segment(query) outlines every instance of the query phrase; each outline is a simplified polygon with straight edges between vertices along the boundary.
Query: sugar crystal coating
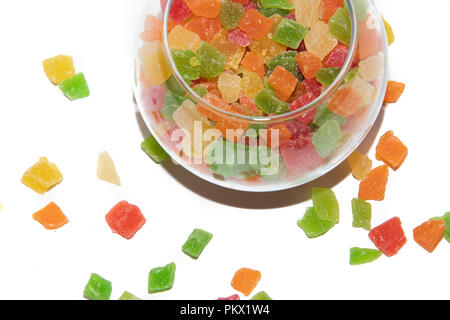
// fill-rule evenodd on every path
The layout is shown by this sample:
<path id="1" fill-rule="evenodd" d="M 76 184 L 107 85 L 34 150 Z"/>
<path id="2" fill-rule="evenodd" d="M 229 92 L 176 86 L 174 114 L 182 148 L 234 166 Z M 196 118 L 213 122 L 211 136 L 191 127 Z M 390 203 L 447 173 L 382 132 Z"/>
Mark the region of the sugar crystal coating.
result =
<path id="1" fill-rule="evenodd" d="M 262 291 L 263 292 L 260 292 L 254 295 L 252 299 L 250 300 L 259 301 L 267 301 L 272 300 L 268 294 L 266 292 Z"/>
<path id="2" fill-rule="evenodd" d="M 178 25 L 169 33 L 168 37 L 169 47 L 172 49 L 184 50 L 188 50 L 196 51 L 200 45 L 201 39 L 196 33 L 192 32 L 185 28 L 179 25 Z"/>

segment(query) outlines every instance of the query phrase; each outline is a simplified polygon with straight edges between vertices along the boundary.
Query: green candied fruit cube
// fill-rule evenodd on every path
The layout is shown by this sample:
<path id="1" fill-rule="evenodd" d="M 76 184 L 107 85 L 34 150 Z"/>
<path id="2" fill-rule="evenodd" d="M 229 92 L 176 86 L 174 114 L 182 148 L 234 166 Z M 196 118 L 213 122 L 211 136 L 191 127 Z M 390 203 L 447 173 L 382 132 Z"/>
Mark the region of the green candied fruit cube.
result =
<path id="1" fill-rule="evenodd" d="M 298 226 L 304 231 L 308 238 L 315 238 L 325 234 L 332 228 L 337 224 L 335 222 L 320 219 L 317 214 L 315 208 L 311 207 L 307 209 L 305 214 L 303 218 L 297 222 Z"/>
<path id="2" fill-rule="evenodd" d="M 187 255 L 194 259 L 197 259 L 214 236 L 210 233 L 200 229 L 194 229 L 183 246 L 182 251 Z"/>
<path id="3" fill-rule="evenodd" d="M 85 287 L 84 292 L 84 297 L 90 300 L 109 300 L 111 295 L 112 290 L 112 286 L 111 282 L 94 273 L 92 273 L 90 277 L 89 281 Z"/>
<path id="4" fill-rule="evenodd" d="M 173 122 L 173 114 L 178 108 L 185 100 L 185 98 L 186 97 L 180 96 L 174 92 L 167 90 L 165 94 L 164 99 L 163 105 L 160 111 L 161 115 L 167 120 L 171 122 Z"/>
<path id="5" fill-rule="evenodd" d="M 350 81 L 354 78 L 359 74 L 359 69 L 360 68 L 356 67 L 352 69 L 348 72 L 348 73 L 345 78 L 344 83 L 346 83 Z"/>
<path id="6" fill-rule="evenodd" d="M 347 119 L 336 114 L 329 110 L 326 104 L 322 104 L 324 105 L 319 106 L 316 111 L 316 115 L 313 124 L 319 127 L 323 125 L 325 123 L 330 120 L 336 120 L 339 124 L 340 125 L 345 125 L 347 121 Z"/>
<path id="7" fill-rule="evenodd" d="M 242 19 L 244 15 L 244 10 L 245 12 L 244 6 L 238 3 L 234 2 L 230 0 L 222 1 L 221 9 L 219 15 L 219 19 L 223 27 L 228 30 L 232 30 L 238 27 L 238 25 Z"/>
<path id="8" fill-rule="evenodd" d="M 281 114 L 285 113 L 289 111 L 288 104 L 280 100 L 273 94 L 268 89 L 264 89 L 258 93 L 254 100 L 255 104 L 267 115 L 276 114 Z"/>
<path id="9" fill-rule="evenodd" d="M 361 199 L 355 198 L 353 198 L 351 203 L 352 205 L 353 223 L 352 222 L 353 227 L 358 228 L 362 228 L 368 231 L 372 230 L 371 229 L 372 209 L 371 204 Z"/>
<path id="10" fill-rule="evenodd" d="M 272 300 L 268 294 L 266 292 L 262 291 L 263 292 L 260 292 L 256 294 L 255 295 L 251 300 L 260 301 L 267 301 Z"/>
<path id="11" fill-rule="evenodd" d="M 284 45 L 293 49 L 297 49 L 306 35 L 309 30 L 308 28 L 301 25 L 289 19 L 284 18 L 278 27 L 272 39 L 273 40 Z"/>
<path id="12" fill-rule="evenodd" d="M 339 8 L 335 13 L 329 20 L 329 33 L 344 44 L 349 45 L 351 38 L 351 23 L 349 15 L 347 10 L 343 8 Z"/>
<path id="13" fill-rule="evenodd" d="M 155 138 L 151 135 L 141 144 L 141 146 L 142 150 L 153 160 L 157 163 L 160 163 L 166 160 L 171 157 L 167 154 L 167 153 L 160 145 Z"/>
<path id="14" fill-rule="evenodd" d="M 339 145 L 341 140 L 342 135 L 339 123 L 335 120 L 329 120 L 322 125 L 316 132 L 313 137 L 312 141 L 319 156 L 325 159 L 334 152 Z"/>
<path id="15" fill-rule="evenodd" d="M 294 5 L 288 0 L 261 0 L 261 4 L 263 8 L 275 8 L 288 10 L 292 10 L 294 9 Z"/>
<path id="16" fill-rule="evenodd" d="M 143 300 L 139 298 L 131 293 L 127 291 L 126 291 L 120 296 L 119 300 Z"/>
<path id="17" fill-rule="evenodd" d="M 326 86 L 330 86 L 335 80 L 341 71 L 341 68 L 337 67 L 328 67 L 330 68 L 326 68 L 320 69 L 316 74 L 316 80 Z"/>
<path id="18" fill-rule="evenodd" d="M 360 22 L 364 22 L 367 16 L 369 4 L 367 0 L 353 0 L 352 2 L 355 9 L 357 18 Z M 346 2 L 344 2 L 344 8 L 348 13 L 348 7 Z"/>
<path id="19" fill-rule="evenodd" d="M 182 77 L 185 81 L 192 80 L 196 80 L 200 78 L 200 73 L 201 69 L 200 62 L 196 54 L 191 50 L 177 50 L 172 50 L 172 55 L 177 69 Z"/>
<path id="20" fill-rule="evenodd" d="M 296 59 L 295 61 L 295 57 L 297 53 L 296 51 L 287 51 L 282 54 L 275 57 L 269 60 L 267 64 L 268 70 L 268 77 L 272 73 L 277 66 L 281 66 L 291 73 L 294 76 L 300 81 L 304 80 L 303 76 L 299 71 L 298 65 Z"/>
<path id="21" fill-rule="evenodd" d="M 169 290 L 173 287 L 175 276 L 176 267 L 175 263 L 171 263 L 163 267 L 153 268 L 149 273 L 148 284 L 148 293 L 155 293 Z"/>
<path id="22" fill-rule="evenodd" d="M 354 247 L 350 249 L 350 265 L 359 265 L 369 263 L 374 261 L 378 259 L 382 254 L 382 252 L 378 250 Z"/>
<path id="23" fill-rule="evenodd" d="M 89 97 L 90 93 L 89 88 L 86 81 L 85 77 L 83 73 L 79 73 L 74 76 L 60 83 L 59 87 L 62 92 L 68 99 L 73 100 Z"/>
<path id="24" fill-rule="evenodd" d="M 174 76 L 170 76 L 170 78 L 165 82 L 165 86 L 167 89 L 180 96 L 183 96 L 184 94 L 185 93 L 183 88 L 180 83 L 176 80 Z M 187 84 L 190 85 L 190 81 L 187 81 Z"/>
<path id="25" fill-rule="evenodd" d="M 200 61 L 201 67 L 201 76 L 208 79 L 217 77 L 221 74 L 224 69 L 226 62 L 226 55 L 222 53 L 216 48 L 210 44 L 206 42 L 202 41 L 197 51 L 197 55 Z"/>
<path id="26" fill-rule="evenodd" d="M 273 15 L 278 14 L 282 16 L 285 16 L 291 12 L 288 10 L 281 9 L 277 8 L 262 8 L 258 10 L 260 11 L 260 13 L 264 15 L 266 17 L 270 17 Z"/>
<path id="27" fill-rule="evenodd" d="M 314 208 L 317 214 L 320 219 L 337 223 L 339 222 L 339 206 L 338 202 L 334 193 L 331 189 L 327 188 L 313 188 L 312 193 L 312 197 Z"/>

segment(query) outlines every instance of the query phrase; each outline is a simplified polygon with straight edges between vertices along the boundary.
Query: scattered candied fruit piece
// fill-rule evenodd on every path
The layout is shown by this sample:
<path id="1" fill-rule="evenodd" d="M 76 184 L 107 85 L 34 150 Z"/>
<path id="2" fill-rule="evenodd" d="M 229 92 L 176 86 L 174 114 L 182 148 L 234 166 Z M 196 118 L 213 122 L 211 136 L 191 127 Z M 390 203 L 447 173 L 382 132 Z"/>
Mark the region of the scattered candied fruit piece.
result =
<path id="1" fill-rule="evenodd" d="M 216 18 L 212 19 L 203 17 L 195 16 L 185 24 L 185 28 L 190 31 L 195 33 L 204 41 L 210 42 L 213 38 L 222 28 L 220 21 Z"/>
<path id="2" fill-rule="evenodd" d="M 422 247 L 429 252 L 432 253 L 443 238 L 446 227 L 446 223 L 442 220 L 430 220 L 415 228 L 413 232 L 414 240 Z"/>
<path id="3" fill-rule="evenodd" d="M 146 140 L 142 142 L 141 147 L 141 148 L 151 159 L 157 163 L 160 163 L 170 158 L 170 157 L 167 153 L 160 145 L 155 138 L 151 135 L 149 135 L 149 136 Z"/>
<path id="4" fill-rule="evenodd" d="M 128 300 L 132 301 L 136 300 L 134 301 L 143 300 L 139 298 L 133 294 L 127 291 L 125 291 L 119 298 L 118 300 Z"/>
<path id="5" fill-rule="evenodd" d="M 272 300 L 268 294 L 265 292 L 263 291 L 258 293 L 250 300 L 257 301 L 268 301 Z"/>
<path id="6" fill-rule="evenodd" d="M 350 249 L 350 265 L 359 265 L 369 263 L 374 261 L 381 257 L 382 253 L 381 251 L 373 249 L 370 249 L 354 247 Z"/>
<path id="7" fill-rule="evenodd" d="M 242 293 L 246 296 L 249 296 L 253 290 L 254 290 L 261 278 L 261 273 L 258 271 L 246 268 L 242 268 L 236 272 L 232 280 L 231 284 L 234 289 Z"/>
<path id="8" fill-rule="evenodd" d="M 43 65 L 44 71 L 49 79 L 53 84 L 58 85 L 64 80 L 72 78 L 75 74 L 75 70 L 73 64 L 73 59 L 69 56 L 59 55 L 52 58 L 47 59 L 43 61 Z"/>
<path id="9" fill-rule="evenodd" d="M 39 194 L 43 194 L 51 189 L 62 181 L 63 177 L 61 173 L 55 164 L 48 161 L 48 159 L 43 156 L 40 160 L 25 172 L 22 178 L 22 183 Z"/>
<path id="10" fill-rule="evenodd" d="M 33 218 L 37 221 L 48 230 L 54 230 L 58 229 L 68 223 L 69 221 L 60 208 L 53 202 L 47 205 L 47 206 L 33 214 Z"/>
<path id="11" fill-rule="evenodd" d="M 88 282 L 84 290 L 84 297 L 90 300 L 109 300 L 111 295 L 112 290 L 112 286 L 111 282 L 94 273 L 92 273 Z"/>
<path id="12" fill-rule="evenodd" d="M 317 215 L 320 219 L 337 223 L 339 222 L 339 206 L 338 202 L 334 193 L 331 189 L 327 188 L 313 188 L 312 193 L 312 199 L 315 211 L 316 211 Z"/>
<path id="13" fill-rule="evenodd" d="M 395 42 L 395 36 L 392 28 L 388 21 L 383 17 L 383 21 L 385 28 L 387 36 L 389 46 L 390 45 Z"/>
<path id="14" fill-rule="evenodd" d="M 332 97 L 328 105 L 328 109 L 340 116 L 346 118 L 352 115 L 361 107 L 362 99 L 361 95 L 354 89 L 350 87 L 344 87 L 337 91 Z"/>
<path id="15" fill-rule="evenodd" d="M 394 135 L 393 131 L 388 131 L 381 137 L 379 142 L 376 148 L 376 159 L 382 161 L 388 165 L 393 169 L 396 170 L 402 165 L 408 154 L 408 150 L 406 146 Z"/>
<path id="16" fill-rule="evenodd" d="M 61 91 L 64 95 L 66 97 L 70 100 L 75 100 L 85 98 L 89 96 L 90 94 L 89 88 L 86 81 L 85 77 L 83 73 L 79 73 L 69 79 L 64 80 L 60 83 L 59 87 Z"/>
<path id="17" fill-rule="evenodd" d="M 239 295 L 236 294 L 229 297 L 223 298 L 219 298 L 216 300 L 221 301 L 231 300 L 230 301 L 236 300 L 240 300 L 240 299 Z M 235 1 L 237 0 L 232 0 Z"/>
<path id="18" fill-rule="evenodd" d="M 382 165 L 372 170 L 367 176 L 367 177 L 360 182 L 358 198 L 365 200 L 372 200 L 379 201 L 384 200 L 386 187 L 388 181 L 389 171 L 389 167 L 386 165 Z"/>
<path id="19" fill-rule="evenodd" d="M 107 223 L 114 233 L 116 233 L 127 239 L 131 239 L 136 233 L 145 224 L 146 220 L 137 206 L 130 204 L 126 201 L 121 201 L 114 206 L 107 214 L 105 218 Z"/>
<path id="20" fill-rule="evenodd" d="M 274 88 L 277 95 L 282 101 L 287 101 L 295 89 L 297 85 L 298 81 L 291 73 L 281 66 L 277 66 L 270 76 L 268 80 L 269 84 Z"/>
<path id="21" fill-rule="evenodd" d="M 390 81 L 388 81 L 386 92 L 384 100 L 385 103 L 396 103 L 403 93 L 405 89 L 405 84 L 400 82 Z"/>
<path id="22" fill-rule="evenodd" d="M 269 31 L 273 24 L 273 20 L 267 18 L 263 15 L 256 9 L 251 9 L 245 12 L 243 19 L 239 22 L 239 28 L 250 36 L 255 39 L 261 40 Z"/>
<path id="23" fill-rule="evenodd" d="M 332 228 L 337 224 L 331 221 L 320 219 L 317 214 L 315 208 L 311 207 L 307 209 L 303 218 L 296 223 L 305 233 L 308 238 L 315 238 L 325 234 Z"/>
<path id="24" fill-rule="evenodd" d="M 353 176 L 358 180 L 361 180 L 365 178 L 369 173 L 372 169 L 372 161 L 367 155 L 359 153 L 356 149 L 349 157 L 347 160 L 348 163 L 351 168 Z"/>
<path id="25" fill-rule="evenodd" d="M 252 52 L 247 52 L 243 59 L 242 58 L 241 65 L 247 70 L 255 73 L 262 77 L 265 75 L 264 60 L 263 58 L 257 55 Z"/>
<path id="26" fill-rule="evenodd" d="M 186 2 L 189 8 L 195 15 L 210 18 L 214 18 L 218 17 L 219 14 L 221 9 L 221 0 L 186 0 Z"/>
<path id="27" fill-rule="evenodd" d="M 403 230 L 401 220 L 397 217 L 395 217 L 374 228 L 369 232 L 369 238 L 381 252 L 388 257 L 391 257 L 397 254 L 407 241 Z"/>
<path id="28" fill-rule="evenodd" d="M 120 186 L 121 184 L 120 179 L 118 175 L 113 161 L 109 154 L 105 151 L 101 153 L 100 153 L 98 157 L 97 166 L 97 175 L 98 179 Z"/>
<path id="29" fill-rule="evenodd" d="M 175 276 L 176 267 L 175 263 L 171 263 L 163 267 L 158 267 L 153 269 L 149 272 L 148 283 L 148 293 L 155 293 L 169 290 L 173 287 Z"/>
<path id="30" fill-rule="evenodd" d="M 352 207 L 352 211 L 353 219 L 352 226 L 356 228 L 362 228 L 370 232 L 371 228 L 372 210 L 371 204 L 361 199 L 355 198 L 351 201 Z"/>
<path id="31" fill-rule="evenodd" d="M 318 71 L 323 68 L 322 62 L 320 58 L 311 53 L 307 51 L 303 51 L 298 54 L 295 58 L 301 71 L 303 75 L 306 79 L 311 79 L 315 78 Z"/>
<path id="32" fill-rule="evenodd" d="M 183 246 L 182 251 L 189 256 L 194 259 L 198 259 L 201 254 L 205 248 L 209 243 L 213 237 L 212 233 L 199 229 L 194 229 Z"/>

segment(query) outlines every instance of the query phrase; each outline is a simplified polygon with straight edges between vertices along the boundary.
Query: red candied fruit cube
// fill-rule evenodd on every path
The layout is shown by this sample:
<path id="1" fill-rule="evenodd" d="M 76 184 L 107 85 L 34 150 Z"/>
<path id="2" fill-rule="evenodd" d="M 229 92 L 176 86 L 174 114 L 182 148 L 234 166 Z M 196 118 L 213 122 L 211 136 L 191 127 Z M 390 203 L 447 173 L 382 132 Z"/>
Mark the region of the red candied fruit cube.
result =
<path id="1" fill-rule="evenodd" d="M 192 12 L 184 0 L 174 0 L 171 7 L 169 16 L 174 21 L 178 23 L 184 22 L 189 16 L 191 16 Z"/>
<path id="2" fill-rule="evenodd" d="M 287 168 L 292 174 L 298 175 L 306 173 L 322 164 L 325 161 L 318 155 L 312 141 L 311 137 L 307 137 L 299 136 L 298 138 L 285 141 L 280 143 L 280 150 Z"/>
<path id="3" fill-rule="evenodd" d="M 252 41 L 252 38 L 238 28 L 235 29 L 229 32 L 229 41 L 233 43 L 242 47 L 246 47 L 250 45 Z"/>
<path id="4" fill-rule="evenodd" d="M 121 201 L 112 208 L 107 214 L 105 218 L 107 223 L 114 233 L 116 233 L 127 239 L 131 239 L 142 227 L 145 224 L 146 220 L 137 206 L 130 204 L 126 201 Z"/>
<path id="5" fill-rule="evenodd" d="M 306 94 L 300 97 L 296 100 L 290 105 L 290 110 L 293 111 L 297 110 L 307 105 L 313 101 L 314 101 L 316 97 L 313 93 L 306 93 Z M 307 125 L 313 121 L 315 117 L 316 113 L 316 109 L 313 109 L 303 114 L 297 118 L 297 120 L 306 125 Z"/>
<path id="6" fill-rule="evenodd" d="M 403 230 L 401 220 L 397 217 L 395 217 L 378 226 L 372 229 L 369 234 L 370 239 L 381 252 L 386 256 L 391 257 L 397 254 L 400 249 L 404 246 L 407 241 Z"/>
<path id="7" fill-rule="evenodd" d="M 326 22 L 334 15 L 337 9 L 344 6 L 344 0 L 323 0 L 323 4 L 324 6 L 322 16 L 322 20 Z"/>
<path id="8" fill-rule="evenodd" d="M 304 40 L 301 41 L 303 42 L 301 42 L 299 47 L 298 47 L 296 51 L 298 52 L 302 52 L 307 51 L 306 46 Z"/>
<path id="9" fill-rule="evenodd" d="M 324 67 L 343 67 L 344 64 L 348 54 L 349 49 L 347 46 L 343 45 L 338 45 L 338 46 L 334 48 L 332 52 L 326 57 L 324 58 L 323 63 Z"/>
<path id="10" fill-rule="evenodd" d="M 312 93 L 316 98 L 320 96 L 322 92 L 322 84 L 315 79 L 307 79 L 303 81 L 302 82 L 303 86 L 305 87 L 306 93 Z"/>
<path id="11" fill-rule="evenodd" d="M 297 138 L 301 136 L 306 136 L 309 134 L 313 131 L 309 126 L 302 123 L 296 120 L 290 120 L 292 121 L 288 121 L 285 125 L 290 132 L 292 136 L 293 139 Z"/>

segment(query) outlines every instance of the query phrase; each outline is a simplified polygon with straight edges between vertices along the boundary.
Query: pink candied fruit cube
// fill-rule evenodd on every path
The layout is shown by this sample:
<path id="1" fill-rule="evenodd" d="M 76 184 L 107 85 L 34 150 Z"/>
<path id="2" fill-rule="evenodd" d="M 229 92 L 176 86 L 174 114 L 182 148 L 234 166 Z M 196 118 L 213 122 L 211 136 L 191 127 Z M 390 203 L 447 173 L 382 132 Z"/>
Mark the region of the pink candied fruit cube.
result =
<path id="1" fill-rule="evenodd" d="M 381 252 L 385 255 L 389 257 L 396 255 L 400 249 L 404 246 L 407 241 L 403 230 L 401 220 L 397 217 L 395 217 L 374 228 L 370 231 L 369 236 L 370 239 Z"/>
<path id="2" fill-rule="evenodd" d="M 305 174 L 309 171 L 314 169 L 320 165 L 325 161 L 318 155 L 312 141 L 312 137 L 305 137 L 301 136 L 296 139 L 285 141 L 280 144 L 280 149 L 286 166 L 289 171 L 295 175 Z"/>
<path id="3" fill-rule="evenodd" d="M 345 45 L 339 45 L 324 59 L 323 63 L 324 67 L 343 67 L 344 64 L 349 50 Z"/>
<path id="4" fill-rule="evenodd" d="M 145 224 L 146 220 L 138 207 L 134 205 L 130 204 L 126 201 L 121 201 L 114 206 L 107 214 L 105 218 L 107 223 L 114 233 L 116 233 L 127 239 L 131 239 L 142 227 Z"/>
<path id="5" fill-rule="evenodd" d="M 185 21 L 192 13 L 187 4 L 184 0 L 174 0 L 171 7 L 169 16 L 177 23 L 181 23 Z M 167 0 L 161 0 L 161 7 L 163 7 L 163 2 L 167 2 Z M 163 13 L 166 9 L 162 9 Z"/>
<path id="6" fill-rule="evenodd" d="M 301 136 L 306 136 L 314 131 L 308 126 L 296 120 L 290 120 L 292 121 L 288 121 L 285 125 L 290 132 L 291 134 L 293 139 L 297 138 Z"/>
<path id="7" fill-rule="evenodd" d="M 322 92 L 322 84 L 318 82 L 315 78 L 311 79 L 305 79 L 302 83 L 304 86 L 307 93 L 312 93 L 315 97 L 316 98 L 320 96 Z"/>
<path id="8" fill-rule="evenodd" d="M 143 104 L 147 112 L 148 111 L 153 111 L 158 112 L 160 111 L 162 107 L 164 102 L 164 98 L 167 90 L 164 86 L 157 85 L 153 85 L 143 91 L 141 96 Z"/>
<path id="9" fill-rule="evenodd" d="M 229 32 L 229 41 L 233 43 L 242 47 L 246 47 L 250 45 L 253 39 L 244 32 L 238 28 L 235 29 Z"/>

